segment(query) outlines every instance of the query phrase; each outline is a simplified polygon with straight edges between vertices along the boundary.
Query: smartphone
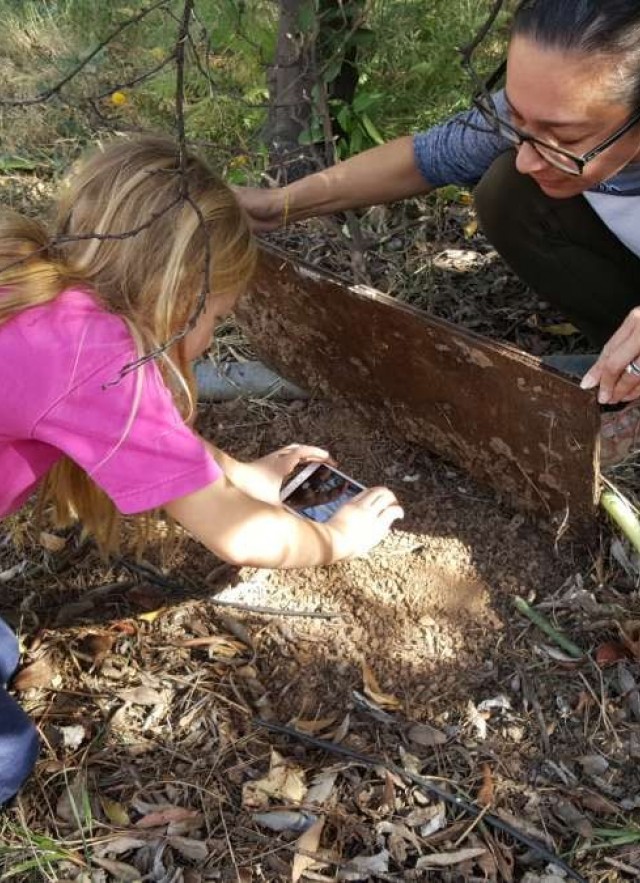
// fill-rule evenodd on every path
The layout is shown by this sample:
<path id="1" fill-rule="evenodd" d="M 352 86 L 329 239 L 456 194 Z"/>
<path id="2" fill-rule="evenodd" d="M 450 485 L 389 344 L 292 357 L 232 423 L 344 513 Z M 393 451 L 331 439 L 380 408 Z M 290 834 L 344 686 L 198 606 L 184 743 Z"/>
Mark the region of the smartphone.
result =
<path id="1" fill-rule="evenodd" d="M 335 468 L 323 463 L 311 463 L 304 466 L 283 485 L 280 498 L 287 508 L 301 516 L 317 522 L 326 522 L 343 506 L 363 491 L 365 487 Z"/>

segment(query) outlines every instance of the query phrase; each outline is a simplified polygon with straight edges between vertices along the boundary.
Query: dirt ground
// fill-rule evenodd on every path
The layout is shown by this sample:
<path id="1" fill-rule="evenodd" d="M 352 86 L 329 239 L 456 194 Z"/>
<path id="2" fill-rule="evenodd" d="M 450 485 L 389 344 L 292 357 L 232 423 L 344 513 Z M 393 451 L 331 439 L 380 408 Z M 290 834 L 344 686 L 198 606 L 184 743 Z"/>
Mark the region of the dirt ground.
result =
<path id="1" fill-rule="evenodd" d="M 44 745 L 35 775 L 0 821 L 0 880 L 152 881 L 182 883 L 205 881 L 367 880 L 518 881 L 546 883 L 575 879 L 612 883 L 640 878 L 640 597 L 637 559 L 603 526 L 601 544 L 579 549 L 503 506 L 492 493 L 434 456 L 392 437 L 382 422 L 367 423 L 342 401 L 275 404 L 260 400 L 202 407 L 199 428 L 224 448 L 246 460 L 296 440 L 329 447 L 342 469 L 366 485 L 388 483 L 401 498 L 407 517 L 369 558 L 322 568 L 281 573 L 229 568 L 186 539 L 171 553 L 161 527 L 141 563 L 130 550 L 105 563 L 77 530 L 39 532 L 30 509 L 3 523 L 0 538 L 0 614 L 19 630 L 25 654 L 14 690 L 40 727 Z M 308 225 L 274 237 L 278 243 L 323 268 L 370 283 L 445 318 L 538 354 L 584 350 L 585 340 L 516 280 L 473 228 L 473 213 L 467 202 L 411 204 L 367 214 L 359 240 L 345 248 L 344 233 L 336 222 Z M 524 598 L 585 655 L 578 659 L 514 608 L 514 597 Z M 223 359 L 251 357 L 232 326 L 219 337 L 214 354 Z"/>
<path id="2" fill-rule="evenodd" d="M 573 660 L 513 609 L 515 595 L 536 603 L 585 651 L 607 644 L 620 648 L 618 623 L 640 617 L 633 580 L 616 577 L 604 558 L 566 544 L 556 551 L 552 535 L 498 505 L 493 496 L 435 457 L 388 437 L 383 426 L 366 425 L 343 402 L 241 403 L 204 407 L 200 427 L 222 446 L 247 459 L 294 440 L 328 446 L 343 469 L 367 485 L 383 482 L 398 491 L 407 517 L 369 558 L 322 568 L 282 573 L 228 568 L 187 540 L 170 556 L 160 536 L 139 566 L 130 554 L 106 564 L 75 532 L 63 533 L 57 552 L 50 535 L 35 535 L 25 515 L 13 522 L 1 546 L 2 615 L 20 628 L 27 653 L 16 687 L 41 729 L 45 743 L 36 773 L 2 823 L 1 879 L 106 881 L 297 880 L 519 880 L 552 882 L 570 878 L 548 856 L 562 857 L 584 880 L 615 881 L 640 875 L 640 849 L 633 837 L 639 787 L 640 728 L 635 690 L 624 689 L 639 664 L 624 647 L 608 666 Z M 256 719 L 294 728 L 301 737 L 270 733 Z M 459 799 L 475 801 L 481 821 L 455 803 Z M 627 839 L 607 840 L 603 830 L 627 831 Z M 491 819 L 515 828 L 516 836 L 497 830 Z M 310 736 L 326 743 L 322 750 L 303 740 Z M 449 801 L 428 791 L 429 784 L 443 790 Z M 420 787 L 402 776 L 422 775 Z"/>

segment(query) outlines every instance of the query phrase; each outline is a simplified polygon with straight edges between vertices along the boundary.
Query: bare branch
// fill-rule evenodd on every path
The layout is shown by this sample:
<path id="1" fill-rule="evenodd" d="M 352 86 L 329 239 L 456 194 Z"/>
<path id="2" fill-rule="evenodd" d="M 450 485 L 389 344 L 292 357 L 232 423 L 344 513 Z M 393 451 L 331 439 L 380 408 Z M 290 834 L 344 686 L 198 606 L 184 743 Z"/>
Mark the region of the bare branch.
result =
<path id="1" fill-rule="evenodd" d="M 494 4 L 487 19 L 472 40 L 467 44 L 459 49 L 461 55 L 464 62 L 469 63 L 472 55 L 480 44 L 488 34 L 493 26 L 498 15 L 504 5 L 504 0 L 495 0 Z"/>

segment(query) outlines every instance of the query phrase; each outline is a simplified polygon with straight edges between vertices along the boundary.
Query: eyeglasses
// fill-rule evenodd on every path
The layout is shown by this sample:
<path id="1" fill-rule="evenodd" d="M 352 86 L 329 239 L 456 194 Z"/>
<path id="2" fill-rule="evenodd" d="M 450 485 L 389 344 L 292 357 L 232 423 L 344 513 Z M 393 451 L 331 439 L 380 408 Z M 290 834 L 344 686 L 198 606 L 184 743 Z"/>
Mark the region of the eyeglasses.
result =
<path id="1" fill-rule="evenodd" d="M 556 168 L 572 176 L 583 175 L 586 164 L 601 154 L 631 130 L 640 120 L 640 109 L 633 114 L 615 131 L 591 150 L 581 155 L 575 154 L 559 146 L 540 139 L 520 129 L 499 115 L 491 94 L 492 90 L 504 75 L 506 68 L 506 61 L 492 74 L 486 82 L 481 81 L 469 61 L 465 60 L 464 66 L 477 86 L 472 102 L 490 131 L 503 137 L 516 147 L 521 147 L 524 143 L 531 145 L 544 160 Z"/>

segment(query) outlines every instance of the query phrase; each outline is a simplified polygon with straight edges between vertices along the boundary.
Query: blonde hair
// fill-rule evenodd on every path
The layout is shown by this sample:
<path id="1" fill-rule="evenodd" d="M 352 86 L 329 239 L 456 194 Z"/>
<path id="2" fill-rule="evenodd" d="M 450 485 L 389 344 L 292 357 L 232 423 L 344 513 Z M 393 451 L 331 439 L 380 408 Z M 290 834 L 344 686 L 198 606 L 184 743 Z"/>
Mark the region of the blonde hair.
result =
<path id="1" fill-rule="evenodd" d="M 62 188 L 52 237 L 42 224 L 8 211 L 0 213 L 0 286 L 7 289 L 0 298 L 0 324 L 21 310 L 51 301 L 72 284 L 90 290 L 107 311 L 120 315 L 128 324 L 140 356 L 153 352 L 185 330 L 194 314 L 205 286 L 205 269 L 209 268 L 208 291 L 210 296 L 239 294 L 246 288 L 255 267 L 256 249 L 245 213 L 228 186 L 199 158 L 187 152 L 181 163 L 177 142 L 164 136 L 145 136 L 101 145 L 77 164 Z M 44 492 L 54 504 L 57 520 L 63 523 L 77 517 L 105 549 L 115 546 L 120 518 L 112 502 L 77 465 L 65 458 L 51 471 Z M 183 338 L 158 357 L 158 365 L 185 420 L 193 413 L 195 385 Z"/>

